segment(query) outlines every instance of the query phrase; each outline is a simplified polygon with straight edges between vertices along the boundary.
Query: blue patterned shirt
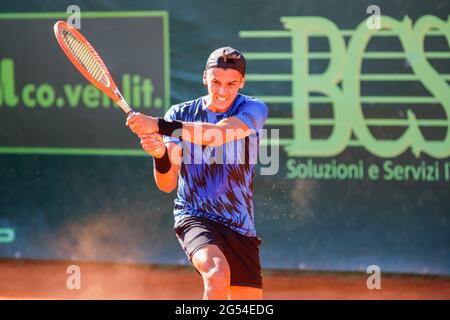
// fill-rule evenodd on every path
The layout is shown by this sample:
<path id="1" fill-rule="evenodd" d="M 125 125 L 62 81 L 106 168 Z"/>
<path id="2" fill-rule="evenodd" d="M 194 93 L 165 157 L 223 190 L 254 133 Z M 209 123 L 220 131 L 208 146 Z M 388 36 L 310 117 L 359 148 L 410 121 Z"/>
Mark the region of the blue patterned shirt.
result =
<path id="1" fill-rule="evenodd" d="M 206 122 L 215 124 L 225 118 L 236 116 L 252 130 L 252 134 L 245 138 L 229 142 L 218 147 L 214 147 L 197 145 L 171 137 L 164 137 L 165 142 L 171 141 L 183 147 L 183 156 L 178 179 L 178 190 L 174 207 L 175 227 L 184 217 L 193 216 L 207 218 L 220 223 L 246 236 L 256 236 L 253 207 L 253 180 L 259 145 L 259 130 L 263 127 L 268 115 L 267 106 L 262 102 L 254 98 L 239 94 L 226 112 L 212 112 L 207 108 L 203 96 L 197 99 L 172 106 L 165 115 L 165 120 L 179 120 L 189 122 Z"/>

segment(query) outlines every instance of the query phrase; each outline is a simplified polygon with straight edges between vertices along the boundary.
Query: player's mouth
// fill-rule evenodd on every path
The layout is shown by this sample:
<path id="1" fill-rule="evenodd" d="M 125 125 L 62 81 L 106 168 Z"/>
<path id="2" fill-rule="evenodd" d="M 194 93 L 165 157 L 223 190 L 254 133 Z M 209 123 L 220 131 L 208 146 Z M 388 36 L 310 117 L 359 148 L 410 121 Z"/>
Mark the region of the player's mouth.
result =
<path id="1" fill-rule="evenodd" d="M 228 99 L 225 97 L 216 97 L 216 100 L 221 103 L 226 102 Z"/>

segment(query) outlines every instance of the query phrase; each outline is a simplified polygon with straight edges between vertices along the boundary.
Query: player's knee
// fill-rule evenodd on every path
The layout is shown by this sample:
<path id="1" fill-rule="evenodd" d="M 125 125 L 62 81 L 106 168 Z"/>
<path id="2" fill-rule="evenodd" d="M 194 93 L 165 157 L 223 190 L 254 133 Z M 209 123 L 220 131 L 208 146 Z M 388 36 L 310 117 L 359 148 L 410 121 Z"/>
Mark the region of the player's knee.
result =
<path id="1" fill-rule="evenodd" d="M 209 246 L 211 247 L 206 247 L 200 250 L 195 253 L 192 260 L 194 265 L 199 272 L 202 276 L 206 290 L 227 290 L 230 285 L 230 269 L 227 261 L 224 255 L 218 248 L 214 246 Z"/>
<path id="2" fill-rule="evenodd" d="M 223 290 L 227 289 L 230 285 L 230 274 L 229 270 L 226 269 L 228 268 L 221 268 L 216 266 L 207 272 L 203 274 L 203 279 L 208 289 L 213 290 Z"/>

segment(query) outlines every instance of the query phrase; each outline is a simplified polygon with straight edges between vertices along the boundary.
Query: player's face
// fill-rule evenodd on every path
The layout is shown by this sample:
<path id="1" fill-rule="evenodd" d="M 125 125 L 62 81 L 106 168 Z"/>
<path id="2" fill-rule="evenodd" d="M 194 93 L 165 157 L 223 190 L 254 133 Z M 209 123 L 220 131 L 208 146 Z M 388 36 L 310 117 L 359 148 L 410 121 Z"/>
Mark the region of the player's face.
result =
<path id="1" fill-rule="evenodd" d="M 204 72 L 203 79 L 204 86 L 207 86 L 210 102 L 214 109 L 221 110 L 226 110 L 234 100 L 239 91 L 244 85 L 245 79 L 240 72 L 234 69 L 226 68 L 228 69 L 220 68 L 210 68 Z"/>

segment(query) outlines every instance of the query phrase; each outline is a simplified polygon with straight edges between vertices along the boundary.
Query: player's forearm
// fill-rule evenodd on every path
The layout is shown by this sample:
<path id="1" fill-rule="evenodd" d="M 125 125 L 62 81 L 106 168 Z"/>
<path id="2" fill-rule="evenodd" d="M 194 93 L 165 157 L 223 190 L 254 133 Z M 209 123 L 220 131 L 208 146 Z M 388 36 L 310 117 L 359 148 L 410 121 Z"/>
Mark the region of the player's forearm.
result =
<path id="1" fill-rule="evenodd" d="M 178 178 L 179 170 L 181 163 L 182 149 L 175 144 L 170 142 L 166 144 L 166 152 L 163 157 L 158 158 L 154 158 L 154 175 L 155 181 L 159 189 L 165 192 L 169 193 L 173 191 L 176 187 Z"/>
<path id="2" fill-rule="evenodd" d="M 168 193 L 172 192 L 176 187 L 177 185 L 178 174 L 177 170 L 173 167 L 166 173 L 161 173 L 156 170 L 156 167 L 154 170 L 154 175 L 155 181 L 157 185 L 160 190 L 165 192 Z"/>
<path id="3" fill-rule="evenodd" d="M 215 146 L 219 146 L 224 144 L 234 139 L 230 130 L 226 130 L 226 127 L 219 124 L 206 123 L 202 122 L 182 122 L 182 134 L 181 136 L 183 140 L 196 144 Z"/>
<path id="4" fill-rule="evenodd" d="M 246 124 L 237 117 L 233 116 L 222 120 L 215 124 L 206 122 L 183 122 L 178 120 L 168 121 L 162 118 L 158 118 L 147 116 L 138 113 L 129 116 L 127 119 L 127 124 L 136 134 L 141 135 L 155 132 L 161 135 L 177 138 L 181 138 L 186 141 L 196 144 L 214 146 L 219 146 L 234 140 L 241 139 L 253 133 Z"/>
<path id="5" fill-rule="evenodd" d="M 214 146 L 219 146 L 234 140 L 240 139 L 250 134 L 249 128 L 239 120 L 238 120 L 233 117 L 231 118 L 224 119 L 215 124 L 204 122 L 185 122 L 179 121 L 167 122 L 163 120 L 158 121 L 158 133 L 163 135 L 175 137 L 196 144 Z"/>

